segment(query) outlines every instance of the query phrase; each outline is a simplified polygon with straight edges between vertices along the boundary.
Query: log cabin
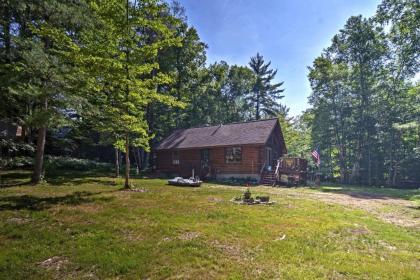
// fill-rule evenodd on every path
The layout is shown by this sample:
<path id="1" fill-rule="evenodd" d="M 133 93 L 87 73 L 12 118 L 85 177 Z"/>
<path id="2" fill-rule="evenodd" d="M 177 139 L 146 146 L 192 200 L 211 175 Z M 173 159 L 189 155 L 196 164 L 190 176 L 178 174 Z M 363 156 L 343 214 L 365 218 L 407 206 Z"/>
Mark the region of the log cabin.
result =
<path id="1" fill-rule="evenodd" d="M 204 178 L 222 179 L 227 178 L 251 178 L 260 180 L 264 170 L 272 170 L 280 157 L 287 153 L 286 147 L 278 118 L 246 122 L 225 124 L 177 130 L 161 141 L 156 149 L 156 169 L 160 175 L 190 177 L 194 168 L 194 174 Z"/>

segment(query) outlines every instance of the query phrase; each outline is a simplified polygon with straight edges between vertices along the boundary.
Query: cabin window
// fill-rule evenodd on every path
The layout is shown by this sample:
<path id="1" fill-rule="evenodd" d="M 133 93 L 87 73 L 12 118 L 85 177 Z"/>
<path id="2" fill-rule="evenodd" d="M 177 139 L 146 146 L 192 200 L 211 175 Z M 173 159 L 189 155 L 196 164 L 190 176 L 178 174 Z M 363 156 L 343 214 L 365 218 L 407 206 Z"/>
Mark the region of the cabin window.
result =
<path id="1" fill-rule="evenodd" d="M 226 163 L 240 163 L 242 160 L 242 148 L 240 147 L 228 147 L 230 148 L 225 148 L 225 157 Z"/>
<path id="2" fill-rule="evenodd" d="M 179 151 L 173 151 L 172 154 L 172 164 L 174 165 L 178 165 L 180 164 L 179 157 Z"/>

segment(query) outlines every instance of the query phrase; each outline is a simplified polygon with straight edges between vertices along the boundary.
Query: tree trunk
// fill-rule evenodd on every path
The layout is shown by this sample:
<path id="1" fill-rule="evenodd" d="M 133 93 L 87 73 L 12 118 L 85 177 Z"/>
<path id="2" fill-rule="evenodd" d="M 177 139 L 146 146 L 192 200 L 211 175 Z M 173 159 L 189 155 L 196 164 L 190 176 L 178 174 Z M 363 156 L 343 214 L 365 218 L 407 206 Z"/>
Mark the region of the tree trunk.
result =
<path id="1" fill-rule="evenodd" d="M 125 135 L 125 164 L 126 162 L 125 171 L 125 181 L 124 188 L 129 189 L 130 187 L 130 158 L 129 153 L 130 155 L 129 142 L 129 132 L 130 131 L 126 130 Z M 130 61 L 130 51 L 127 47 L 125 54 L 126 54 L 126 66 L 125 64 L 126 71 L 126 75 L 127 81 L 130 81 L 129 65 Z M 127 36 L 130 36 L 129 17 L 129 0 L 127 0 L 126 3 L 126 18 L 127 32 Z M 127 82 L 126 85 L 126 101 L 128 104 L 129 98 L 129 93 L 130 91 L 129 86 L 129 82 Z M 126 112 L 128 115 L 129 110 L 127 105 Z"/>
<path id="2" fill-rule="evenodd" d="M 140 168 L 139 165 L 139 160 L 137 156 L 136 149 L 138 148 L 133 147 L 132 151 L 134 160 L 135 160 L 136 168 L 136 175 L 139 175 Z"/>
<path id="3" fill-rule="evenodd" d="M 347 177 L 347 169 L 345 159 L 346 161 L 346 149 L 344 145 L 343 141 L 340 141 L 339 148 L 339 159 L 340 177 L 340 183 L 344 184 L 348 183 Z"/>
<path id="4" fill-rule="evenodd" d="M 118 149 L 116 147 L 115 150 L 115 176 L 118 178 L 120 175 L 120 154 Z"/>
<path id="5" fill-rule="evenodd" d="M 138 160 L 139 167 L 139 171 L 141 171 L 142 165 L 142 157 L 140 152 L 140 148 L 136 148 L 136 153 Z"/>
<path id="6" fill-rule="evenodd" d="M 37 185 L 40 181 L 42 176 L 43 170 L 44 154 L 46 138 L 46 132 L 47 128 L 44 126 L 38 129 L 37 145 L 34 169 L 32 177 L 32 183 Z"/>
<path id="7" fill-rule="evenodd" d="M 371 186 L 372 184 L 372 166 L 371 155 L 370 142 L 368 145 L 368 185 Z"/>
<path id="8" fill-rule="evenodd" d="M 256 120 L 259 120 L 260 118 L 260 103 L 259 92 L 257 92 L 257 96 L 256 111 Z"/>
<path id="9" fill-rule="evenodd" d="M 124 187 L 127 189 L 131 188 L 130 187 L 130 181 L 129 183 L 130 175 L 130 166 L 129 149 L 129 136 L 127 131 L 125 136 L 126 144 L 125 161 L 126 164 L 125 169 L 125 182 Z"/>
<path id="10" fill-rule="evenodd" d="M 147 168 L 147 163 L 148 165 L 147 160 L 146 153 L 142 148 L 140 152 L 139 150 L 140 156 L 141 167 L 143 170 Z"/>
<path id="11" fill-rule="evenodd" d="M 340 183 L 343 184 L 347 183 L 347 178 L 346 161 L 345 163 L 346 157 L 346 150 L 344 142 L 345 137 L 344 134 L 344 127 L 342 110 L 340 108 L 340 113 L 338 113 L 336 100 L 334 96 L 332 100 L 333 104 L 334 120 L 338 120 L 334 122 L 334 129 L 336 140 L 337 145 L 338 143 L 339 151 L 339 155 L 338 159 L 339 161 Z M 339 91 L 336 87 L 333 92 L 337 92 Z M 331 167 L 332 169 L 332 165 L 331 163 Z"/>
<path id="12" fill-rule="evenodd" d="M 358 147 L 357 147 L 355 159 L 353 163 L 352 171 L 350 177 L 350 183 L 352 184 L 356 184 L 360 183 L 360 162 L 362 158 L 361 150 L 360 145 L 360 138 L 358 141 Z"/>
<path id="13" fill-rule="evenodd" d="M 396 162 L 393 169 L 392 184 L 392 186 L 396 186 L 397 182 L 396 183 L 397 179 L 398 169 L 398 165 Z"/>
<path id="14" fill-rule="evenodd" d="M 152 153 L 148 152 L 144 152 L 144 159 L 145 167 L 148 168 L 152 165 L 150 165 L 151 163 L 151 159 L 150 154 Z"/>
<path id="15" fill-rule="evenodd" d="M 46 124 L 43 124 L 38 130 L 37 143 L 36 154 L 35 158 L 34 169 L 32 177 L 32 182 L 33 184 L 37 184 L 40 182 L 43 171 L 44 155 L 45 146 L 46 138 L 46 133 L 47 129 Z M 45 97 L 43 101 L 42 107 L 43 110 L 47 110 L 48 106 L 48 103 L 46 98 Z"/>
<path id="16" fill-rule="evenodd" d="M 393 176 L 394 158 L 394 149 L 395 137 L 394 132 L 395 131 L 391 130 L 391 140 L 389 152 L 389 162 L 390 160 L 388 171 L 388 175 L 387 186 L 391 186 L 393 183 Z"/>

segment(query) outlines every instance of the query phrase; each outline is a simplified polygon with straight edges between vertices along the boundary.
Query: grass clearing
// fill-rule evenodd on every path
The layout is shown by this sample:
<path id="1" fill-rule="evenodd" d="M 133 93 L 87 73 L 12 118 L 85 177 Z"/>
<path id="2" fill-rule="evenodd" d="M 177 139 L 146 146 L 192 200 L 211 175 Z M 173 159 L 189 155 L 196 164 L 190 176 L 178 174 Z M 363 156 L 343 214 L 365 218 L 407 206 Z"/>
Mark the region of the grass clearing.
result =
<path id="1" fill-rule="evenodd" d="M 133 179 L 135 186 L 147 190 L 143 193 L 118 191 L 122 181 L 94 173 L 58 173 L 52 179 L 38 187 L 23 185 L 0 189 L 0 279 L 9 279 L 172 279 L 270 279 L 274 278 L 297 279 L 420 279 L 420 229 L 415 225 L 405 226 L 383 220 L 375 211 L 387 213 L 397 208 L 402 211 L 399 215 L 411 218 L 420 211 L 415 207 L 405 212 L 401 210 L 408 205 L 417 205 L 419 190 L 382 190 L 381 198 L 365 199 L 374 203 L 373 210 L 332 201 L 337 195 L 343 202 L 345 197 L 364 200 L 356 194 L 372 190 L 325 186 L 319 189 L 300 188 L 280 189 L 261 187 L 251 188 L 253 195 L 267 194 L 278 203 L 272 206 L 258 205 L 235 205 L 228 200 L 240 194 L 246 189 L 206 183 L 201 188 L 169 187 L 163 179 Z M 22 174 L 9 176 L 18 184 L 26 180 Z M 382 200 L 403 202 L 399 204 L 382 204 Z M 3 173 L 4 180 L 10 177 Z"/>

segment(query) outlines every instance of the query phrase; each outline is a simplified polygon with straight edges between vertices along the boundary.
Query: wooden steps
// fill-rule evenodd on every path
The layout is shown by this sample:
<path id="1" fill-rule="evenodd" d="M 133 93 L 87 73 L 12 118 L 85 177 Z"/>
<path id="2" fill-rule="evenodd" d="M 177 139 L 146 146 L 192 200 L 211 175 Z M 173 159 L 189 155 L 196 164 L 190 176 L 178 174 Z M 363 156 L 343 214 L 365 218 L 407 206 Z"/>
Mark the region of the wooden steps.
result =
<path id="1" fill-rule="evenodd" d="M 270 186 L 274 186 L 276 183 L 276 178 L 275 171 L 263 171 L 261 175 L 260 183 L 261 185 Z"/>

